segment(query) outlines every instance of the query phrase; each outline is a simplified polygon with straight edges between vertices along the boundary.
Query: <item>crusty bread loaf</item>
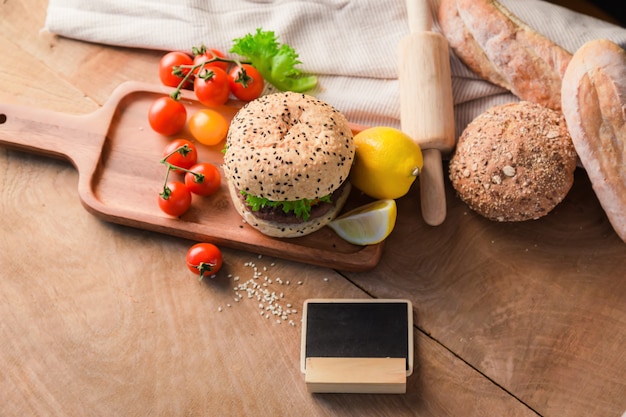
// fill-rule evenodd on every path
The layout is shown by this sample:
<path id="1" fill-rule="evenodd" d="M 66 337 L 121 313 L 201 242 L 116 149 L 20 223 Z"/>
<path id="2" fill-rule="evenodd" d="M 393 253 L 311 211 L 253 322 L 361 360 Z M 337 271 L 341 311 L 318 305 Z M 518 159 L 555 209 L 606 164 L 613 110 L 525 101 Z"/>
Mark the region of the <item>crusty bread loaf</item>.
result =
<path id="1" fill-rule="evenodd" d="M 575 53 L 563 79 L 562 92 L 562 107 L 575 148 L 590 179 L 594 190 L 613 227 L 622 240 L 626 241 L 626 52 L 616 44 L 608 40 L 594 40 L 586 43 Z"/>
<path id="2" fill-rule="evenodd" d="M 470 123 L 461 135 L 449 166 L 451 182 L 460 198 L 474 210 L 485 217 L 495 221 L 521 221 L 540 218 L 550 212 L 567 194 L 573 183 L 577 157 L 562 113 L 534 103 L 522 101 L 493 107 L 480 115 Z"/>
<path id="3" fill-rule="evenodd" d="M 553 109 L 560 109 L 561 105 L 560 97 L 562 77 L 571 58 L 570 53 L 528 26 L 495 0 L 441 0 L 439 10 L 439 21 L 442 31 L 456 55 L 472 70 L 483 78 L 508 90 L 523 100 L 534 102 Z"/>

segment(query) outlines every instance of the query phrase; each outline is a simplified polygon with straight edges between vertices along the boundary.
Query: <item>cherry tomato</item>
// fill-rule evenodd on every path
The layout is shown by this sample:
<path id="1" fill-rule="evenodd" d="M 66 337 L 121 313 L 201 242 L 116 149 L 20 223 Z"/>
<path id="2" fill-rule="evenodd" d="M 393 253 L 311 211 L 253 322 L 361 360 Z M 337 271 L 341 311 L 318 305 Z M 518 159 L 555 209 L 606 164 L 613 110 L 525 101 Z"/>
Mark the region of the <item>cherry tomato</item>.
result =
<path id="1" fill-rule="evenodd" d="M 158 203 L 162 211 L 172 216 L 178 217 L 185 213 L 190 207 L 192 199 L 191 193 L 184 183 L 177 181 L 173 181 L 167 183 L 163 191 L 159 194 Z"/>
<path id="2" fill-rule="evenodd" d="M 164 148 L 163 157 L 167 157 L 165 161 L 177 167 L 188 169 L 195 165 L 197 161 L 197 148 L 193 143 L 185 139 L 175 139 Z"/>
<path id="3" fill-rule="evenodd" d="M 188 125 L 190 131 L 193 137 L 200 143 L 211 146 L 220 143 L 227 135 L 229 125 L 224 116 L 215 110 L 207 109 L 202 109 L 191 115 Z"/>
<path id="4" fill-rule="evenodd" d="M 182 71 L 182 76 L 176 75 L 173 74 L 173 67 L 184 65 L 193 65 L 193 60 L 191 56 L 181 51 L 173 51 L 165 54 L 161 59 L 159 65 L 159 76 L 162 83 L 167 86 L 173 87 L 177 87 L 183 79 L 186 74 L 190 71 L 190 68 L 180 70 Z M 192 83 L 190 83 L 184 87 L 190 87 Z"/>
<path id="5" fill-rule="evenodd" d="M 200 49 L 198 54 L 194 56 L 193 61 L 194 66 L 200 64 L 216 57 L 221 58 L 225 58 L 225 54 L 217 49 L 207 49 L 203 47 Z M 226 72 L 228 70 L 229 62 L 215 61 L 206 64 L 204 68 L 212 67 L 216 67 L 220 68 Z M 197 71 L 194 72 L 197 74 Z"/>
<path id="6" fill-rule="evenodd" d="M 196 77 L 194 81 L 194 89 L 196 96 L 201 103 L 209 107 L 216 107 L 225 104 L 229 97 L 230 91 L 228 76 L 225 71 L 220 68 L 214 67 L 210 67 L 202 70 Z"/>
<path id="7" fill-rule="evenodd" d="M 223 257 L 219 248 L 211 243 L 199 243 L 192 246 L 188 251 L 186 255 L 186 263 L 189 270 L 198 275 L 201 281 L 206 275 L 214 275 L 221 269 L 223 262 Z"/>
<path id="8" fill-rule="evenodd" d="M 192 193 L 203 196 L 207 196 L 213 194 L 219 189 L 221 182 L 221 175 L 217 167 L 213 164 L 204 162 L 195 165 L 188 169 L 192 172 L 186 172 L 184 179 L 186 186 Z"/>
<path id="9" fill-rule="evenodd" d="M 236 98 L 245 101 L 251 101 L 259 97 L 263 91 L 264 85 L 264 79 L 258 70 L 250 64 L 241 64 L 243 65 L 233 67 L 229 73 L 229 83 L 231 91 Z"/>
<path id="10" fill-rule="evenodd" d="M 187 112 L 185 106 L 179 101 L 175 100 L 169 96 L 163 96 L 153 102 L 149 109 L 148 118 L 150 125 L 155 132 L 168 136 L 172 136 L 180 132 L 185 127 L 187 116 Z"/>

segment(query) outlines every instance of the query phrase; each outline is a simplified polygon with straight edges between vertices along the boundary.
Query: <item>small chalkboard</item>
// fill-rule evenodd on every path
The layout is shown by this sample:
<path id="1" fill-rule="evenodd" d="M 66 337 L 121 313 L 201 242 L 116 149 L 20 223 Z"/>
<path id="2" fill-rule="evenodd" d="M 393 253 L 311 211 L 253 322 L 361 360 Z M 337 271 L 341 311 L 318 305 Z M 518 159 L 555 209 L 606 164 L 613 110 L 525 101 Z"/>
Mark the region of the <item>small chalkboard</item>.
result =
<path id="1" fill-rule="evenodd" d="M 413 320 L 411 303 L 407 300 L 383 299 L 313 299 L 305 301 L 303 309 L 302 343 L 301 352 L 301 370 L 305 375 L 305 381 L 310 392 L 341 392 L 404 393 L 406 389 L 406 379 L 413 371 Z"/>

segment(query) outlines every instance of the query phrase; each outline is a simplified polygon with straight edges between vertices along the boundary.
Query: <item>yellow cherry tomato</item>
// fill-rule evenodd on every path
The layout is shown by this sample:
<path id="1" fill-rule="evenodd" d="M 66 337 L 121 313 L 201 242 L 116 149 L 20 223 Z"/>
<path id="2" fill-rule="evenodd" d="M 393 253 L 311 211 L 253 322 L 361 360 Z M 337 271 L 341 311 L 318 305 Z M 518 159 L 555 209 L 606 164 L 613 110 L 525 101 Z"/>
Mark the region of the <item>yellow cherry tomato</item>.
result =
<path id="1" fill-rule="evenodd" d="M 193 137 L 202 144 L 211 146 L 216 145 L 226 138 L 229 124 L 223 115 L 214 110 L 208 109 L 202 109 L 193 114 L 190 118 L 188 124 L 189 129 Z"/>

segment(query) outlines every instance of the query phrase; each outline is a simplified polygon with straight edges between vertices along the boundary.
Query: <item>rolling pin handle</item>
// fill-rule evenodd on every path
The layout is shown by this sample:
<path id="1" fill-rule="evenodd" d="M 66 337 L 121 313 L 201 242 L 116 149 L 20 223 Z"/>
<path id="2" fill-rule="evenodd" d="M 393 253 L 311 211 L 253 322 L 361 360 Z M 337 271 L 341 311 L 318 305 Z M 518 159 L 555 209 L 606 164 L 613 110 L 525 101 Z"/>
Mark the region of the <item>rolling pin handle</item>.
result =
<path id="1" fill-rule="evenodd" d="M 430 31 L 432 27 L 432 19 L 429 0 L 407 0 L 406 3 L 409 28 L 410 33 L 418 33 Z"/>
<path id="2" fill-rule="evenodd" d="M 423 167 L 419 177 L 420 181 L 420 195 L 422 216 L 426 224 L 433 226 L 438 226 L 444 222 L 447 213 L 442 158 L 441 151 L 434 148 L 423 150 L 423 159 L 424 157 Z"/>

